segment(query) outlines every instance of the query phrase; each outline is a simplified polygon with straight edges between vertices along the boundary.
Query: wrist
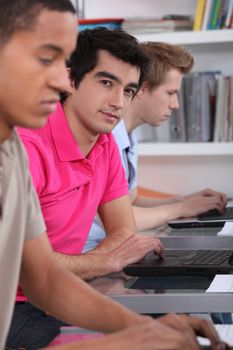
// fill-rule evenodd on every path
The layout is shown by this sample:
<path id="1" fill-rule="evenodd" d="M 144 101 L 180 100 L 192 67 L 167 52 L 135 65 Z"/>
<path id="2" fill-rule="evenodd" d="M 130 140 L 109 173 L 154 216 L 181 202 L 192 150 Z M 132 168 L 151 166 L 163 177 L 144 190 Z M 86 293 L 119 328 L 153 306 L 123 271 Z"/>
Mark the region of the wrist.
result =
<path id="1" fill-rule="evenodd" d="M 180 196 L 176 196 L 175 198 L 177 202 L 181 202 L 187 199 L 187 196 L 186 196 L 178 195 Z"/>
<path id="2" fill-rule="evenodd" d="M 104 257 L 104 263 L 107 269 L 108 269 L 108 273 L 117 272 L 121 271 L 122 269 L 121 264 L 119 264 L 118 260 L 114 256 L 113 251 L 106 253 Z"/>

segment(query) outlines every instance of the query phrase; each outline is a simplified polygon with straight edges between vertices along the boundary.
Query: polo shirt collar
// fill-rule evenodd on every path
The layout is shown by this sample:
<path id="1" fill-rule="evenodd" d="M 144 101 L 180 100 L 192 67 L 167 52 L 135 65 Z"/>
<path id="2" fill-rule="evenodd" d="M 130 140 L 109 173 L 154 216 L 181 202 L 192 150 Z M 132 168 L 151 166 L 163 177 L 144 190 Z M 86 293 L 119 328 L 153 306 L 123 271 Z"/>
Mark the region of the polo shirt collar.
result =
<path id="1" fill-rule="evenodd" d="M 80 160 L 85 158 L 79 147 L 78 143 L 76 141 L 70 128 L 61 103 L 58 103 L 56 111 L 50 115 L 49 120 L 50 127 L 51 129 L 51 133 L 56 150 L 60 161 L 71 161 Z M 107 135 L 101 134 L 98 139 L 95 145 L 89 154 L 93 154 L 93 149 L 95 149 L 95 158 L 100 153 L 102 153 L 103 149 L 102 145 L 108 141 Z"/>

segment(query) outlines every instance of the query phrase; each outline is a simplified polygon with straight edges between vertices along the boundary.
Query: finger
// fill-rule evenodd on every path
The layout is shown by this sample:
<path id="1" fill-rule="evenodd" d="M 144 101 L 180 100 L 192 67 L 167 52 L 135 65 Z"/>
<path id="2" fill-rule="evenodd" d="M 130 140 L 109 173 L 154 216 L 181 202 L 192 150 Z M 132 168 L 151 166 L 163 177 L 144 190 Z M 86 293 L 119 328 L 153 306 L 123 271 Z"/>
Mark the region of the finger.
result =
<path id="1" fill-rule="evenodd" d="M 194 317 L 190 317 L 186 315 L 181 315 L 181 317 L 189 323 L 193 328 L 197 335 L 200 335 L 205 337 L 209 339 L 214 350 L 225 349 L 225 347 L 218 334 L 212 322 L 205 320 L 199 319 Z"/>
<path id="2" fill-rule="evenodd" d="M 153 249 L 156 254 L 160 257 L 163 257 L 164 255 L 164 246 L 160 240 L 156 239 L 154 242 L 154 244 Z"/>

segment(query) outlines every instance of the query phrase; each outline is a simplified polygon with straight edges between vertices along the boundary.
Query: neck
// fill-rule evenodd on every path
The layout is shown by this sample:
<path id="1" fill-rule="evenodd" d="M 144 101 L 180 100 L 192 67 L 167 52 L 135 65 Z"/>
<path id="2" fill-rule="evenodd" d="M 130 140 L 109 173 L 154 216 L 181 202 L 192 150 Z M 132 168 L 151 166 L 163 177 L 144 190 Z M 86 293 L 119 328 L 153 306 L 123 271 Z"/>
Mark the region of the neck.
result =
<path id="1" fill-rule="evenodd" d="M 9 125 L 2 120 L 0 118 L 0 144 L 3 143 L 3 142 L 11 137 L 13 128 L 9 127 Z"/>
<path id="2" fill-rule="evenodd" d="M 87 156 L 95 144 L 97 140 L 99 135 L 92 135 L 79 121 L 79 120 L 75 114 L 68 101 L 66 101 L 63 106 L 64 110 L 68 123 L 68 124 L 77 143 L 79 147 L 79 148 L 85 157 Z"/>
<path id="3" fill-rule="evenodd" d="M 144 123 L 141 117 L 140 116 L 140 104 L 136 95 L 127 111 L 126 115 L 124 116 L 124 120 L 126 127 L 128 133 L 132 132 L 136 128 Z"/>

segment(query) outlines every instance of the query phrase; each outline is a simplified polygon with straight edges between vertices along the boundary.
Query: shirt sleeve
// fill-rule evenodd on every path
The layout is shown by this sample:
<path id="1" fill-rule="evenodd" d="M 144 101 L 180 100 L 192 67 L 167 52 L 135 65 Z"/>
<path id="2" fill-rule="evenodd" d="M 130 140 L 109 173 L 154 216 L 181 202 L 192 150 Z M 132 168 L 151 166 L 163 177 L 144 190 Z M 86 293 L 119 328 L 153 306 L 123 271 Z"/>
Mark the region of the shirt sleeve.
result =
<path id="1" fill-rule="evenodd" d="M 126 178 L 125 173 L 121 160 L 118 148 L 114 138 L 112 135 L 109 135 L 109 145 L 110 149 L 109 156 L 108 173 L 108 177 L 104 195 L 103 196 L 101 202 L 100 200 L 100 205 L 104 204 L 108 202 L 121 197 L 129 193 L 128 188 L 128 183 Z"/>
<path id="2" fill-rule="evenodd" d="M 28 240 L 34 238 L 46 231 L 46 227 L 44 221 L 41 211 L 39 201 L 33 185 L 31 175 L 28 168 L 28 162 L 26 153 L 21 143 L 20 144 L 23 164 L 22 165 L 24 174 L 25 184 L 25 203 L 27 210 L 26 221 L 25 228 L 26 226 L 25 239 Z"/>
<path id="3" fill-rule="evenodd" d="M 36 193 L 32 183 L 30 175 L 28 171 L 28 207 L 27 216 L 26 235 L 26 239 L 29 239 L 37 237 L 38 235 L 46 232 L 46 228 L 43 217 L 41 211 L 39 201 Z"/>
<path id="4" fill-rule="evenodd" d="M 24 132 L 24 129 L 18 129 L 18 132 L 22 141 L 27 154 L 28 162 L 31 175 L 34 186 L 38 195 L 39 196 L 40 196 L 44 189 L 44 188 L 46 181 L 45 170 L 46 168 L 44 163 L 44 159 L 46 159 L 46 153 L 43 149 L 43 145 L 41 143 L 37 138 L 27 134 L 27 131 Z"/>
<path id="5" fill-rule="evenodd" d="M 136 137 L 132 132 L 130 140 L 131 139 L 130 155 L 130 159 L 132 170 L 132 175 L 131 180 L 129 183 L 129 190 L 132 190 L 136 188 L 138 184 L 137 182 L 138 164 L 138 146 Z"/>

